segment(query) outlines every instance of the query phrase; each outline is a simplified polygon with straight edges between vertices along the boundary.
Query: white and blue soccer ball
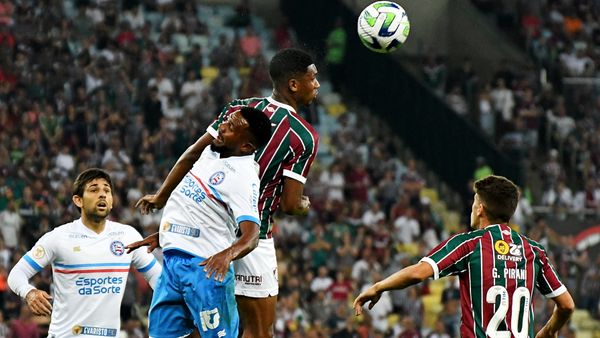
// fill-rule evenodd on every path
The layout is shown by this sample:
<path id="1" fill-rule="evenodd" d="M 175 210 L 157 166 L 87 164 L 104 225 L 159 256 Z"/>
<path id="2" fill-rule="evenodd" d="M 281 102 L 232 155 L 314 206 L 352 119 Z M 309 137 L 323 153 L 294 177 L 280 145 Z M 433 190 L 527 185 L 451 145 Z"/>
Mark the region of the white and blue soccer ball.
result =
<path id="1" fill-rule="evenodd" d="M 410 25 L 408 17 L 404 9 L 399 5 L 390 1 L 377 1 L 367 6 L 360 14 L 358 18 L 357 27 L 358 34 L 361 41 L 367 48 L 375 52 L 382 53 L 389 53 L 401 46 L 406 40 L 410 31 Z"/>

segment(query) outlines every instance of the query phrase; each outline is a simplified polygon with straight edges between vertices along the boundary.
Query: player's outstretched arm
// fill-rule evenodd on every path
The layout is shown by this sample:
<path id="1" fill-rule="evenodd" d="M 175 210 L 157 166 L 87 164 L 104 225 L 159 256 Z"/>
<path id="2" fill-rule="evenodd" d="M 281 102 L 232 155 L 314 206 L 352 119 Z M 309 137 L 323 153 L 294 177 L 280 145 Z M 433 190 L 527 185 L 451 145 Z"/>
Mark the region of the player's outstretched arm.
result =
<path id="1" fill-rule="evenodd" d="M 281 198 L 280 206 L 282 211 L 287 214 L 292 215 L 306 215 L 310 208 L 310 202 L 308 197 L 303 195 L 304 184 L 299 181 L 285 176 L 284 180 L 282 193 Z"/>
<path id="2" fill-rule="evenodd" d="M 536 338 L 553 338 L 557 337 L 560 330 L 570 318 L 575 309 L 575 305 L 570 293 L 567 291 L 552 299 L 555 301 L 556 305 L 552 315 L 548 321 L 541 330 L 537 333 Z"/>
<path id="3" fill-rule="evenodd" d="M 353 304 L 353 307 L 357 316 L 362 314 L 363 306 L 368 302 L 370 302 L 367 308 L 372 309 L 374 305 L 378 302 L 383 292 L 386 291 L 405 288 L 411 285 L 421 282 L 430 277 L 432 277 L 434 272 L 432 267 L 428 263 L 422 262 L 407 267 L 395 273 L 383 280 L 376 283 L 360 294 L 355 300 Z"/>
<path id="4" fill-rule="evenodd" d="M 200 157 L 205 148 L 212 142 L 213 137 L 207 132 L 185 151 L 180 157 L 169 173 L 167 177 L 155 195 L 147 195 L 141 198 L 136 204 L 136 208 L 140 208 L 142 214 L 148 214 L 156 209 L 162 209 L 166 203 L 171 193 Z"/>
<path id="5" fill-rule="evenodd" d="M 128 254 L 139 248 L 143 246 L 147 246 L 147 252 L 150 253 L 155 249 L 159 247 L 159 234 L 160 233 L 156 232 L 139 241 L 134 242 L 126 246 L 127 252 Z"/>
<path id="6" fill-rule="evenodd" d="M 206 273 L 206 278 L 211 278 L 214 272 L 214 279 L 221 282 L 223 281 L 232 261 L 243 257 L 256 248 L 258 244 L 259 232 L 259 224 L 249 221 L 242 221 L 240 224 L 241 236 L 232 246 L 210 257 L 198 265 L 203 266 Z"/>

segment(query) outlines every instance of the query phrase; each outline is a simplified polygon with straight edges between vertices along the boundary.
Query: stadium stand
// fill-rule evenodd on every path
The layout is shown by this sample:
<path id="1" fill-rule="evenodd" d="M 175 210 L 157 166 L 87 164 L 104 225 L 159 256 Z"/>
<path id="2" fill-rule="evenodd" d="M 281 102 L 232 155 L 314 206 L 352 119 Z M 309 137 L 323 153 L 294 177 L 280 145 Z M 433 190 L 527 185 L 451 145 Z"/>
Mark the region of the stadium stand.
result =
<path id="1" fill-rule="evenodd" d="M 18 330 L 31 330 L 31 337 L 43 337 L 48 318 L 32 318 L 26 307 L 6 286 L 7 271 L 42 234 L 78 215 L 71 203 L 71 178 L 84 167 L 101 166 L 111 173 L 115 186 L 114 219 L 131 224 L 147 235 L 156 231 L 159 215 L 142 217 L 133 205 L 143 194 L 155 191 L 180 153 L 197 137 L 229 98 L 269 95 L 270 83 L 265 65 L 278 48 L 299 45 L 294 32 L 283 19 L 278 26 L 254 14 L 242 1 L 237 7 L 223 4 L 207 5 L 183 1 L 47 1 L 39 3 L 0 1 L 0 336 L 19 337 Z M 306 189 L 314 210 L 305 218 L 277 217 L 276 234 L 279 260 L 280 290 L 276 327 L 276 337 L 397 337 L 415 327 L 423 337 L 432 333 L 456 337 L 460 311 L 452 283 L 432 281 L 419 288 L 392 293 L 371 314 L 356 320 L 351 313 L 350 300 L 365 286 L 419 259 L 439 240 L 464 229 L 459 202 L 450 201 L 444 184 L 387 127 L 385 121 L 372 116 L 368 108 L 355 103 L 332 86 L 323 66 L 319 103 L 303 112 L 322 135 L 318 158 L 312 169 Z M 590 291 L 580 295 L 578 306 L 587 310 L 573 319 L 573 326 L 588 333 L 598 329 L 586 316 L 598 317 L 600 269 L 584 270 L 592 265 L 588 254 L 572 250 L 570 239 L 552 231 L 543 218 L 524 217 L 530 236 L 552 246 L 551 254 L 571 290 L 583 285 Z M 123 324 L 119 337 L 146 337 L 147 312 L 151 291 L 139 275 L 132 270 L 122 307 Z M 525 110 L 542 103 L 526 101 L 539 94 L 507 80 L 511 93 L 519 98 L 515 105 Z M 40 289 L 52 292 L 52 272 L 47 268 L 32 281 Z M 555 136 L 541 139 L 537 142 L 558 148 L 560 159 L 565 159 L 567 145 L 560 147 Z M 472 78 L 464 67 L 458 88 L 467 87 Z M 550 309 L 539 305 L 535 318 L 548 318 Z M 453 87 L 450 103 L 461 102 L 460 91 Z M 486 95 L 474 95 L 466 100 L 471 108 Z M 562 178 L 561 163 L 546 169 Z M 587 148 L 595 145 L 591 126 Z M 576 128 L 586 125 L 579 119 Z M 504 128 L 495 136 L 505 135 Z"/>

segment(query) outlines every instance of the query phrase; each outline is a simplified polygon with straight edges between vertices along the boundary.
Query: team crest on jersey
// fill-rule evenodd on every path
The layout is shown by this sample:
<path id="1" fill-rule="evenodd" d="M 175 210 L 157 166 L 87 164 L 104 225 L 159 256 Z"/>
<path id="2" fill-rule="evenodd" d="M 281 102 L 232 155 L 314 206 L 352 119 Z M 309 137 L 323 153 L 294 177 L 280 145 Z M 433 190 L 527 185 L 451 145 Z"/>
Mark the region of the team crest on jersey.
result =
<path id="1" fill-rule="evenodd" d="M 82 327 L 79 325 L 74 325 L 72 329 L 72 333 L 75 335 L 80 335 L 82 332 Z"/>
<path id="2" fill-rule="evenodd" d="M 219 171 L 215 173 L 209 178 L 209 183 L 212 185 L 217 185 L 223 182 L 225 178 L 225 173 L 221 171 Z"/>
<path id="3" fill-rule="evenodd" d="M 32 254 L 34 258 L 39 259 L 43 258 L 45 255 L 45 249 L 40 245 L 37 246 L 32 249 Z"/>
<path id="4" fill-rule="evenodd" d="M 117 240 L 118 241 L 113 241 L 110 245 L 110 249 L 112 253 L 116 256 L 120 256 L 124 254 L 125 250 L 125 247 L 123 243 L 122 242 Z"/>
<path id="5" fill-rule="evenodd" d="M 496 252 L 502 255 L 504 255 L 508 254 L 509 250 L 509 247 L 508 243 L 503 240 L 497 240 L 494 245 Z"/>

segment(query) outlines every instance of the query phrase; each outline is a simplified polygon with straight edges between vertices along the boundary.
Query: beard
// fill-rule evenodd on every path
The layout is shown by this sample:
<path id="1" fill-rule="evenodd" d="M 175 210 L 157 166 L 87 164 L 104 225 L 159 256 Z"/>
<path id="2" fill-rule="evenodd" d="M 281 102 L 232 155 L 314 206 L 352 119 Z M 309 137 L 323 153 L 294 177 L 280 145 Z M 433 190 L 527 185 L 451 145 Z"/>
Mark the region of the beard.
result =
<path id="1" fill-rule="evenodd" d="M 213 151 L 218 153 L 221 154 L 227 151 L 228 150 L 226 146 L 224 145 L 216 145 L 213 143 L 210 144 L 210 149 Z"/>

